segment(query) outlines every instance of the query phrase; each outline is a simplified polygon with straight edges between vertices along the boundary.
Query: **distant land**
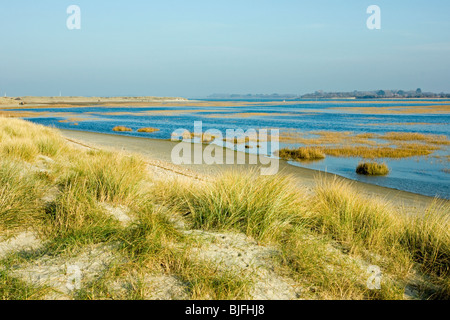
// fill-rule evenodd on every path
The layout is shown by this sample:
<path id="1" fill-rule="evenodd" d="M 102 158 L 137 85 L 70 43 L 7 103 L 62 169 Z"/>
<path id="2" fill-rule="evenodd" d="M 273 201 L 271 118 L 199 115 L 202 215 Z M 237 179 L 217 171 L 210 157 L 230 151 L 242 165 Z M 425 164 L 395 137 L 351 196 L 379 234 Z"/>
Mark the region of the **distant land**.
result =
<path id="1" fill-rule="evenodd" d="M 315 92 L 302 95 L 290 94 L 276 94 L 278 93 L 270 94 L 213 94 L 207 97 L 210 99 L 286 99 L 290 100 L 305 99 L 317 99 L 321 98 L 326 99 L 381 99 L 386 98 L 390 99 L 395 98 L 399 98 L 403 99 L 408 98 L 450 98 L 450 93 L 443 93 L 423 92 L 419 87 L 418 89 L 406 91 L 404 90 L 386 90 L 364 91 L 340 92 L 325 92 L 320 90 Z"/>
<path id="2" fill-rule="evenodd" d="M 153 96 L 119 97 L 101 97 L 63 96 L 50 97 L 40 96 L 7 97 L 0 97 L 0 106 L 37 105 L 62 105 L 66 104 L 75 105 L 97 105 L 120 104 L 128 105 L 131 104 L 161 103 L 174 102 L 187 102 L 187 99 L 179 97 L 157 97 Z"/>

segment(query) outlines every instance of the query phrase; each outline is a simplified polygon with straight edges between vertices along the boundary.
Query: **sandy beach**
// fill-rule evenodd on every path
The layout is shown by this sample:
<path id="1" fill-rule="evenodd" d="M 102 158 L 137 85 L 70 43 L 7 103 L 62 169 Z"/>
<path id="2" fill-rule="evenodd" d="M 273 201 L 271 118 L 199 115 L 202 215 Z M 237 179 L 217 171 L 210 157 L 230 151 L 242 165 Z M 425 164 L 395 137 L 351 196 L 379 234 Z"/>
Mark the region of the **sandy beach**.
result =
<path id="1" fill-rule="evenodd" d="M 171 162 L 171 152 L 173 148 L 178 142 L 164 140 L 145 138 L 121 136 L 119 135 L 67 130 L 60 130 L 64 137 L 75 143 L 79 143 L 90 147 L 99 148 L 115 149 L 128 152 L 140 154 L 149 159 L 163 163 L 165 167 L 175 168 L 178 167 L 181 171 L 186 170 L 204 175 L 213 175 L 228 170 L 245 170 L 258 169 L 258 165 L 248 165 L 250 157 L 256 157 L 253 155 L 245 154 L 246 160 L 246 164 L 242 165 L 238 164 L 208 165 L 204 164 L 200 165 L 184 165 L 174 166 Z M 380 197 L 392 202 L 399 208 L 403 208 L 408 212 L 415 211 L 419 212 L 430 204 L 435 198 L 412 193 L 379 186 L 340 177 L 342 180 L 350 181 L 359 194 Z M 279 174 L 287 174 L 293 176 L 299 185 L 306 187 L 310 190 L 315 186 L 315 179 L 319 176 L 329 179 L 333 179 L 336 175 L 291 165 L 286 161 L 280 159 L 279 166 Z"/>

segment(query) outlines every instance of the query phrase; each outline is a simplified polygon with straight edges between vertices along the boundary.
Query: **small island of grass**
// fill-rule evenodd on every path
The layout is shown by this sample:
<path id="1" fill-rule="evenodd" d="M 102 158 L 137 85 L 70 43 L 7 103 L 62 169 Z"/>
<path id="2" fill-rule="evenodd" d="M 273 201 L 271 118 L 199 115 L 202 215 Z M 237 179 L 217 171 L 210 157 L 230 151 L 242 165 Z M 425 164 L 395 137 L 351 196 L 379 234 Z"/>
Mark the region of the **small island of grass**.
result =
<path id="1" fill-rule="evenodd" d="M 356 169 L 356 173 L 358 174 L 367 175 L 375 175 L 380 176 L 387 175 L 390 171 L 388 167 L 385 163 L 367 162 L 363 162 L 365 163 L 359 163 Z"/>
<path id="2" fill-rule="evenodd" d="M 151 133 L 155 132 L 160 131 L 160 130 L 156 128 L 147 127 L 145 128 L 141 128 L 137 130 L 137 132 L 142 133 Z"/>
<path id="3" fill-rule="evenodd" d="M 301 148 L 293 149 L 285 148 L 280 150 L 279 153 L 279 157 L 285 160 L 307 161 L 320 160 L 325 158 L 325 154 L 318 148 L 312 147 L 299 147 Z"/>
<path id="4" fill-rule="evenodd" d="M 134 131 L 130 128 L 123 126 L 117 126 L 112 129 L 112 130 L 116 132 L 130 132 Z"/>

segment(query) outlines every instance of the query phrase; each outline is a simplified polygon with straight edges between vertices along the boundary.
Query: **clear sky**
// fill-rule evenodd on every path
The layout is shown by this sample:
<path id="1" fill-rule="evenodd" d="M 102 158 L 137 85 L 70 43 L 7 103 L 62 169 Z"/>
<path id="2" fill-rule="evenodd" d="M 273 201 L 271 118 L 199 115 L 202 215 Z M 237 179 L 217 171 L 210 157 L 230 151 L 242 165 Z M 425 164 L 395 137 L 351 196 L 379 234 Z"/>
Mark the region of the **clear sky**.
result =
<path id="1" fill-rule="evenodd" d="M 301 94 L 318 90 L 341 91 L 387 89 L 415 89 L 419 87 L 425 91 L 450 92 L 450 0 L 347 0 L 343 1 L 331 0 L 166 0 L 162 1 L 114 0 L 21 0 L 11 1 L 1 0 L 0 5 L 0 95 L 6 93 L 10 96 L 36 95 L 67 95 L 103 96 L 140 95 L 203 97 L 213 93 L 288 93 Z M 69 30 L 66 25 L 68 5 L 77 4 L 81 9 L 81 30 Z M 381 9 L 381 30 L 369 30 L 366 26 L 368 5 L 378 5 Z"/>

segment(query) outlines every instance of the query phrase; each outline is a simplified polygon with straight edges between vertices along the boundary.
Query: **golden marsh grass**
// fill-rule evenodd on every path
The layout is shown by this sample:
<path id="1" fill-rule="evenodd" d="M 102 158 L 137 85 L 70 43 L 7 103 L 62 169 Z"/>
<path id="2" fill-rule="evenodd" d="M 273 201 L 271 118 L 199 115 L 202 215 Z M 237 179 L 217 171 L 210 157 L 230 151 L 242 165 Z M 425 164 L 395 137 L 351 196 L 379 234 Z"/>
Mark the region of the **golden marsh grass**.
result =
<path id="1" fill-rule="evenodd" d="M 148 127 L 144 128 L 141 128 L 136 131 L 138 132 L 147 133 L 151 133 L 155 132 L 160 131 L 160 129 Z"/>
<path id="2" fill-rule="evenodd" d="M 389 174 L 389 170 L 388 166 L 384 163 L 368 162 L 362 162 L 360 163 L 359 163 L 356 169 L 356 173 L 364 175 L 385 175 Z"/>
<path id="3" fill-rule="evenodd" d="M 111 130 L 118 132 L 130 132 L 134 131 L 130 128 L 123 126 L 117 126 L 115 127 Z"/>

